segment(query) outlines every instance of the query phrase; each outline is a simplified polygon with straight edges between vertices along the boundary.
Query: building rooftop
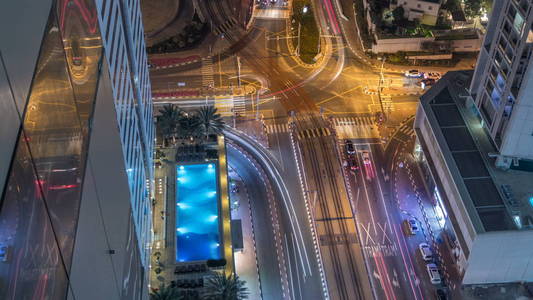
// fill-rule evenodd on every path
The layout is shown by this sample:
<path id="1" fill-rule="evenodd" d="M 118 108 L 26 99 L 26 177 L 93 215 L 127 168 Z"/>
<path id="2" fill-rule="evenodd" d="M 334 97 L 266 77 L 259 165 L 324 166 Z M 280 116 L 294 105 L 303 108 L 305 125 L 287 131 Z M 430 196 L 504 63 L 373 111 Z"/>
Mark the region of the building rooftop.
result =
<path id="1" fill-rule="evenodd" d="M 533 173 L 514 170 L 503 170 L 496 168 L 494 163 L 495 159 L 490 157 L 488 153 L 497 153 L 495 148 L 482 125 L 481 119 L 477 115 L 477 110 L 469 98 L 468 88 L 472 75 L 471 71 L 448 72 L 437 84 L 421 97 L 421 103 L 434 130 L 440 129 L 446 145 L 440 145 L 440 149 L 448 149 L 458 172 L 453 175 L 456 182 L 460 186 L 459 190 L 473 224 L 478 232 L 510 230 L 521 228 L 528 228 L 532 224 L 533 210 L 528 200 L 533 194 Z M 430 111 L 434 118 L 429 117 Z"/>

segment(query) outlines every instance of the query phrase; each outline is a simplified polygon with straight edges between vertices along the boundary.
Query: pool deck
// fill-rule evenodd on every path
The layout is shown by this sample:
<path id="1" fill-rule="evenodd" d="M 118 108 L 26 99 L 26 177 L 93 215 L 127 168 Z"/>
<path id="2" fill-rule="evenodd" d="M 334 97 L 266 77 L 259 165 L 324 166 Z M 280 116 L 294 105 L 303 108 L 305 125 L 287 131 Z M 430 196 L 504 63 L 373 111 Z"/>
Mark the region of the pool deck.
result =
<path id="1" fill-rule="evenodd" d="M 149 269 L 150 275 L 150 283 L 151 287 L 158 287 L 160 283 L 170 284 L 170 281 L 177 279 L 174 271 L 175 265 L 186 264 L 190 264 L 186 262 L 182 263 L 176 261 L 176 254 L 175 250 L 176 236 L 175 232 L 176 218 L 175 210 L 176 208 L 175 198 L 176 194 L 176 165 L 181 164 L 171 159 L 175 157 L 177 149 L 165 148 L 163 150 L 168 158 L 172 160 L 165 159 L 160 168 L 156 167 L 155 171 L 156 191 L 155 196 L 153 220 L 154 236 L 152 247 L 152 254 L 159 252 L 161 254 L 158 261 L 153 254 L 151 258 L 151 264 Z M 218 159 L 212 163 L 218 163 L 219 207 L 219 215 L 221 227 L 220 234 L 222 234 L 220 239 L 223 252 L 221 256 L 225 258 L 227 263 L 224 271 L 226 275 L 235 274 L 235 263 L 233 253 L 231 237 L 231 227 L 230 204 L 228 185 L 229 181 L 228 177 L 226 151 L 224 138 L 219 137 L 217 141 L 217 147 L 219 151 Z M 158 267 L 158 262 L 161 262 L 161 272 L 157 274 L 153 271 Z M 206 161 L 198 161 L 198 163 L 203 163 Z"/>
<path id="2" fill-rule="evenodd" d="M 228 173 L 226 153 L 226 146 L 224 136 L 218 136 L 218 149 L 219 177 L 220 199 L 220 210 L 219 214 L 222 218 L 222 233 L 223 255 L 227 263 L 225 269 L 225 275 L 235 274 L 234 260 L 231 236 L 231 212 L 228 188 Z"/>

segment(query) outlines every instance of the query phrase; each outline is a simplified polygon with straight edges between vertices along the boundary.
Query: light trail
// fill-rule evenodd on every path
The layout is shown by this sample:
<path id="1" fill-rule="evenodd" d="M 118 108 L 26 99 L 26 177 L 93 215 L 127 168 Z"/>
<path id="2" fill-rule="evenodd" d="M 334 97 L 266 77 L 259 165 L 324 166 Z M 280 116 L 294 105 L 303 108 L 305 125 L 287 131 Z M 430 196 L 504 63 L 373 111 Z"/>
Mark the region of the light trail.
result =
<path id="1" fill-rule="evenodd" d="M 389 295 L 388 289 L 386 287 L 381 269 L 381 266 L 376 257 L 376 255 L 373 255 L 373 258 L 378 271 L 379 280 L 383 289 L 385 293 L 385 297 L 389 300 L 391 299 Z"/>
<path id="2" fill-rule="evenodd" d="M 332 24 L 334 34 L 337 35 L 341 32 L 340 31 L 339 25 L 337 20 L 336 15 L 332 6 L 331 0 L 324 0 L 324 3 L 330 20 L 330 24 Z"/>
<path id="3" fill-rule="evenodd" d="M 401 253 L 402 259 L 405 269 L 407 272 L 407 276 L 414 296 L 414 300 L 418 300 L 417 295 L 415 291 L 414 284 L 411 277 L 409 270 L 410 270 L 409 266 L 408 266 L 406 261 L 404 252 L 400 242 L 400 239 L 398 233 L 398 228 L 401 226 L 397 225 L 397 227 L 391 224 L 391 228 L 395 229 L 393 230 L 395 234 L 399 247 Z"/>
<path id="4" fill-rule="evenodd" d="M 265 168 L 270 174 L 271 179 L 274 181 L 280 192 L 285 207 L 288 213 L 289 219 L 293 232 L 297 233 L 298 239 L 297 248 L 302 265 L 307 267 L 310 274 L 312 272 L 301 228 L 297 218 L 295 217 L 296 213 L 292 203 L 289 199 L 290 199 L 289 193 L 284 181 L 280 180 L 282 177 L 275 165 L 275 163 L 266 152 L 257 150 L 262 147 L 258 145 L 252 145 L 252 143 L 234 133 L 232 128 L 223 131 L 228 138 L 237 142 L 241 145 L 245 146 L 247 150 L 251 152 L 263 162 Z"/>

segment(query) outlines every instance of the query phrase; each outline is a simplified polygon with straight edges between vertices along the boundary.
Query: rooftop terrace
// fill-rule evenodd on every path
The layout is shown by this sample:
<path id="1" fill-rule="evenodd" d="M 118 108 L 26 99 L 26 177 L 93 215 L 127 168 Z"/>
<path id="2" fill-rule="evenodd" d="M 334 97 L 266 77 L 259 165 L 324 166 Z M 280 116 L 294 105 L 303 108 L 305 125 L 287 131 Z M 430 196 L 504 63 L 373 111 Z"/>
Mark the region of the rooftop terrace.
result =
<path id="1" fill-rule="evenodd" d="M 432 89 L 422 96 L 421 101 L 426 113 L 430 112 L 434 115 L 436 122 L 433 126 L 441 131 L 447 147 L 441 146 L 442 150 L 448 148 L 459 173 L 454 175 L 454 181 L 463 183 L 467 194 L 461 196 L 478 232 L 509 230 L 528 228 L 532 224 L 533 208 L 529 200 L 533 193 L 533 173 L 514 170 L 502 170 L 495 167 L 493 158 L 489 157 L 489 153 L 497 152 L 486 133 L 475 106 L 468 98 L 468 88 L 472 72 L 466 71 L 448 72 Z"/>

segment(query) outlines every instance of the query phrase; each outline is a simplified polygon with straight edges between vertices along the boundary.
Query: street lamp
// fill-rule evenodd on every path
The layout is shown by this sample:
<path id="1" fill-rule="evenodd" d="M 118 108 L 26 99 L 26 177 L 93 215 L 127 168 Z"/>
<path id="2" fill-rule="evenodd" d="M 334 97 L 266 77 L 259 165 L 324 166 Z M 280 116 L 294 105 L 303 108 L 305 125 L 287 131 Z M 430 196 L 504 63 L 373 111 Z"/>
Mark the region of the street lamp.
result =
<path id="1" fill-rule="evenodd" d="M 386 58 L 387 57 L 378 57 L 378 60 L 381 60 L 382 62 L 380 70 L 380 77 L 378 85 L 378 99 L 379 99 L 382 116 L 384 119 L 385 117 L 385 113 L 384 109 L 381 95 L 382 89 L 382 84 L 384 81 L 384 72 L 383 74 L 384 65 Z"/>
<path id="2" fill-rule="evenodd" d="M 304 6 L 302 10 L 302 11 L 304 14 L 308 12 L 308 7 L 306 6 Z"/>

